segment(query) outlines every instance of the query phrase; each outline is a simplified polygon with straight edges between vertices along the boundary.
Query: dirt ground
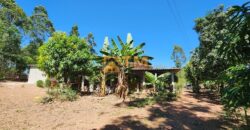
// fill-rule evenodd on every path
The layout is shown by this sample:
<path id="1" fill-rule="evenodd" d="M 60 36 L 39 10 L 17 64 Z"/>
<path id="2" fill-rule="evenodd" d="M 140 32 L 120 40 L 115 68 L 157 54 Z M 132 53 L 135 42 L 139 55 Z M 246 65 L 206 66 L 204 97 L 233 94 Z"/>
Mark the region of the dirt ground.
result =
<path id="1" fill-rule="evenodd" d="M 0 85 L 0 129 L 14 129 L 45 130 L 54 129 L 77 130 L 81 129 L 85 130 L 94 129 L 137 129 L 200 129 L 225 129 L 225 122 L 221 119 L 222 107 L 216 100 L 208 99 L 214 96 L 203 94 L 205 95 L 195 96 L 190 91 L 185 90 L 179 99 L 163 105 L 156 104 L 142 108 L 138 108 L 126 106 L 118 97 L 111 95 L 105 97 L 85 96 L 80 97 L 77 101 L 71 102 L 55 102 L 47 104 L 41 104 L 37 100 L 46 94 L 46 89 L 41 89 L 25 83 L 9 82 L 2 82 Z"/>

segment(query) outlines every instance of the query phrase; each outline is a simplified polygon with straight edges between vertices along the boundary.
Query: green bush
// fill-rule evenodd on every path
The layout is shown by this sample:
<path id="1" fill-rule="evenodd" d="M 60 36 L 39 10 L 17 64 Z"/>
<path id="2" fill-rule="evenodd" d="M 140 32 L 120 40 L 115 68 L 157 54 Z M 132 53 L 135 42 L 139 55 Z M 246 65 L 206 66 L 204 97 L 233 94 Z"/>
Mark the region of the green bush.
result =
<path id="1" fill-rule="evenodd" d="M 36 86 L 42 88 L 44 87 L 44 82 L 42 80 L 38 80 L 36 83 Z"/>
<path id="2" fill-rule="evenodd" d="M 78 96 L 76 91 L 71 89 L 72 88 L 67 87 L 65 88 L 56 88 L 52 89 L 46 93 L 53 98 L 53 100 L 68 101 L 72 101 L 76 100 Z"/>
<path id="3" fill-rule="evenodd" d="M 73 101 L 77 99 L 77 95 L 76 91 L 75 91 L 70 88 L 64 88 L 66 89 L 62 89 L 60 95 L 59 94 L 59 99 L 62 101 Z"/>
<path id="4" fill-rule="evenodd" d="M 48 103 L 53 101 L 53 97 L 49 96 L 46 96 L 42 98 L 40 102 L 44 104 Z"/>
<path id="5" fill-rule="evenodd" d="M 45 87 L 50 87 L 51 86 L 51 82 L 50 79 L 46 79 L 45 82 Z"/>
<path id="6" fill-rule="evenodd" d="M 133 101 L 129 102 L 129 106 L 136 107 L 145 107 L 147 105 L 152 105 L 156 103 L 162 104 L 172 100 L 175 100 L 176 98 L 176 94 L 169 92 L 159 92 L 159 93 L 153 96 L 145 98 L 138 98 Z"/>
<path id="7" fill-rule="evenodd" d="M 221 78 L 224 81 L 225 87 L 222 92 L 222 103 L 224 106 L 225 110 L 229 111 L 231 113 L 235 111 L 240 108 L 243 108 L 245 113 L 245 120 L 246 120 L 248 125 L 250 124 L 250 120 L 248 119 L 247 110 L 249 109 L 250 105 L 250 86 L 249 88 L 250 82 L 250 66 L 248 65 L 237 65 L 231 67 L 225 71 Z"/>

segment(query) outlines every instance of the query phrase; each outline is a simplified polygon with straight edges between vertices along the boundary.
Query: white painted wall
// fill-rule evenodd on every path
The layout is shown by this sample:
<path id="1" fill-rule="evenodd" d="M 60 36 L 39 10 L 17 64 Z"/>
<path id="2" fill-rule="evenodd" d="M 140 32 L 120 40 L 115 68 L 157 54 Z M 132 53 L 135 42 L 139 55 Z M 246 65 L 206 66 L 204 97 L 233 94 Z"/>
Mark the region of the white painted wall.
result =
<path id="1" fill-rule="evenodd" d="M 46 78 L 46 74 L 42 71 L 37 68 L 30 68 L 29 74 L 28 77 L 28 83 L 35 84 L 37 84 L 35 83 L 39 80 L 43 80 L 44 82 Z"/>

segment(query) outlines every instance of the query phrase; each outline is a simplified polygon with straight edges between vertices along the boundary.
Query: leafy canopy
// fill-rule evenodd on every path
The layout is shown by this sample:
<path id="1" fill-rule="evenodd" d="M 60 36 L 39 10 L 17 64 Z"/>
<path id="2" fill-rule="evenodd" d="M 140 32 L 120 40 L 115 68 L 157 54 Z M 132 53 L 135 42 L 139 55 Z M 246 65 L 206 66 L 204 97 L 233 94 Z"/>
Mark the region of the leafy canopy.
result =
<path id="1" fill-rule="evenodd" d="M 92 60 L 93 56 L 88 45 L 85 40 L 80 38 L 76 36 L 67 36 L 66 33 L 59 32 L 55 32 L 52 36 L 48 41 L 48 42 L 41 46 L 39 49 L 38 66 L 47 74 L 65 82 L 71 78 L 76 77 L 79 75 L 88 74 L 91 72 L 92 65 Z"/>
<path id="2" fill-rule="evenodd" d="M 181 68 L 182 64 L 186 61 L 186 57 L 184 52 L 182 48 L 180 46 L 176 45 L 175 45 L 172 53 L 171 58 L 175 63 L 175 67 L 180 68 Z"/>

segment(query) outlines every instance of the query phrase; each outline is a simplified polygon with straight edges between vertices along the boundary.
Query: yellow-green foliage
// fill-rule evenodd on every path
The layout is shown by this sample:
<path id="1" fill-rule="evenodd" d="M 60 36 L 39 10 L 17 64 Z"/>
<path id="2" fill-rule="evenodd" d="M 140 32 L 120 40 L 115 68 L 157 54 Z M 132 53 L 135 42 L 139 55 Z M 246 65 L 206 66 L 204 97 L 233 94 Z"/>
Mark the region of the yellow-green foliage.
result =
<path id="1" fill-rule="evenodd" d="M 93 54 L 92 54 L 89 46 L 84 39 L 82 39 L 76 36 L 69 36 L 65 33 L 59 32 L 55 32 L 53 36 L 49 38 L 48 42 L 42 45 L 39 49 L 38 63 L 38 67 L 45 72 L 48 76 L 55 77 L 57 80 L 73 78 L 77 75 L 83 73 L 81 74 L 86 74 L 92 72 L 93 65 L 92 62 Z"/>
<path id="2" fill-rule="evenodd" d="M 181 71 L 177 73 L 178 81 L 176 85 L 177 94 L 180 94 L 183 88 L 186 84 L 185 72 L 184 69 L 181 69 Z"/>
<path id="3" fill-rule="evenodd" d="M 38 80 L 36 83 L 36 86 L 42 88 L 44 87 L 44 82 L 42 80 Z"/>
<path id="4" fill-rule="evenodd" d="M 48 103 L 56 100 L 63 101 L 75 101 L 78 97 L 78 95 L 76 91 L 71 89 L 70 87 L 66 87 L 64 88 L 57 88 L 49 89 L 47 92 L 48 95 L 42 98 L 40 102 L 43 103 Z"/>

